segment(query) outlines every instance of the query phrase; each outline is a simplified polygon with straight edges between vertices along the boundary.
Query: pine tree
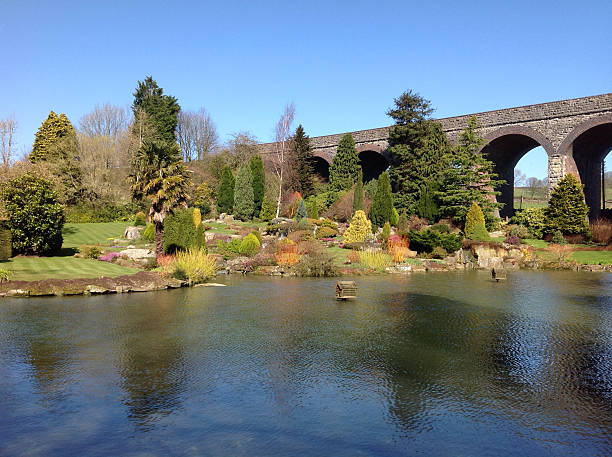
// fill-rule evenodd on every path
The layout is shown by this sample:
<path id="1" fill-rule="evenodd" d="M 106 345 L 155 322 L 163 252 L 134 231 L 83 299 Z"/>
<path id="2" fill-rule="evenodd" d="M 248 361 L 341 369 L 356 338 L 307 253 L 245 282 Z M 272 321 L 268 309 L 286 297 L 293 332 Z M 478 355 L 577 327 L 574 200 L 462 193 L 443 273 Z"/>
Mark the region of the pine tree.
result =
<path id="1" fill-rule="evenodd" d="M 357 180 L 360 167 L 359 159 L 352 134 L 345 134 L 341 139 L 338 145 L 337 152 L 329 169 L 329 174 L 330 190 L 337 191 L 350 189 Z"/>
<path id="2" fill-rule="evenodd" d="M 309 138 L 305 133 L 302 125 L 299 125 L 296 130 L 293 140 L 293 145 L 296 163 L 295 172 L 295 189 L 305 197 L 307 197 L 314 194 L 313 175 L 313 157 Z"/>
<path id="3" fill-rule="evenodd" d="M 222 171 L 221 177 L 217 194 L 217 209 L 219 214 L 223 213 L 232 214 L 234 202 L 234 193 L 235 181 L 231 170 L 229 166 L 225 166 Z"/>
<path id="4" fill-rule="evenodd" d="M 497 175 L 494 171 L 494 164 L 486 158 L 484 154 L 478 153 L 484 142 L 483 138 L 476 132 L 478 125 L 477 118 L 473 115 L 468 121 L 467 128 L 462 131 L 457 145 L 448 156 L 448 165 L 444 171 L 442 184 L 437 196 L 440 203 L 440 213 L 445 217 L 451 217 L 459 222 L 463 222 L 472 202 L 477 202 L 485 214 L 485 219 L 490 222 L 494 220 L 496 212 L 502 205 L 495 202 L 493 196 L 500 194 L 494 190 L 505 182 L 497 179 Z"/>
<path id="5" fill-rule="evenodd" d="M 421 186 L 419 197 L 416 207 L 416 213 L 421 217 L 426 219 L 432 223 L 438 220 L 439 212 L 439 208 L 436 199 L 437 190 L 439 186 L 437 182 L 433 181 L 425 181 Z"/>
<path id="6" fill-rule="evenodd" d="M 377 189 L 371 206 L 369 215 L 372 222 L 373 227 L 377 228 L 383 226 L 385 222 L 389 222 L 391 220 L 393 207 L 392 192 L 388 172 L 384 172 L 378 177 Z"/>
<path id="7" fill-rule="evenodd" d="M 308 218 L 308 214 L 306 208 L 305 203 L 303 199 L 300 199 L 300 201 L 296 212 L 296 216 L 295 218 L 297 222 L 299 222 L 303 219 Z"/>
<path id="8" fill-rule="evenodd" d="M 485 227 L 485 221 L 483 212 L 479 205 L 475 201 L 471 206 L 466 216 L 465 224 L 464 229 L 464 233 L 466 237 L 472 239 L 477 226 Z"/>
<path id="9" fill-rule="evenodd" d="M 589 209 L 585 202 L 583 190 L 581 184 L 575 176 L 571 174 L 567 174 L 555 187 L 552 191 L 548 206 L 545 210 L 545 224 L 544 233 L 551 234 L 559 230 L 565 235 L 574 234 L 589 235 L 590 229 L 587 220 L 587 216 Z"/>
<path id="10" fill-rule="evenodd" d="M 353 211 L 354 214 L 358 210 L 364 210 L 364 197 L 363 176 L 362 171 L 360 166 L 357 181 L 354 188 Z"/>
<path id="11" fill-rule="evenodd" d="M 132 106 L 135 122 L 135 129 L 140 128 L 138 121 L 145 113 L 146 122 L 153 130 L 155 138 L 147 138 L 150 140 L 160 140 L 169 144 L 176 142 L 176 129 L 178 122 L 178 114 L 180 110 L 180 106 L 176 98 L 168 95 L 163 95 L 163 90 L 151 76 L 147 76 L 144 81 L 138 81 L 138 86 L 134 94 L 134 101 Z M 136 131 L 133 134 L 138 135 Z"/>
<path id="12" fill-rule="evenodd" d="M 264 193 L 265 176 L 262 158 L 258 155 L 254 155 L 251 159 L 250 164 L 252 179 L 253 196 L 254 206 L 254 217 L 260 217 L 261 209 L 263 203 Z"/>
<path id="13" fill-rule="evenodd" d="M 245 163 L 239 169 L 236 177 L 235 188 L 239 191 L 234 193 L 234 214 L 236 218 L 244 221 L 252 219 L 254 208 L 254 199 L 252 177 L 250 165 Z"/>
<path id="14" fill-rule="evenodd" d="M 409 91 L 395 99 L 395 108 L 390 110 L 386 113 L 395 120 L 396 124 L 389 129 L 389 152 L 392 158 L 391 171 L 391 177 L 395 191 L 395 200 L 397 208 L 402 212 L 415 213 L 422 187 L 427 180 L 439 181 L 445 166 L 445 157 L 450 149 L 450 145 L 440 124 L 431 120 L 430 116 L 433 110 L 429 102 L 416 93 Z"/>

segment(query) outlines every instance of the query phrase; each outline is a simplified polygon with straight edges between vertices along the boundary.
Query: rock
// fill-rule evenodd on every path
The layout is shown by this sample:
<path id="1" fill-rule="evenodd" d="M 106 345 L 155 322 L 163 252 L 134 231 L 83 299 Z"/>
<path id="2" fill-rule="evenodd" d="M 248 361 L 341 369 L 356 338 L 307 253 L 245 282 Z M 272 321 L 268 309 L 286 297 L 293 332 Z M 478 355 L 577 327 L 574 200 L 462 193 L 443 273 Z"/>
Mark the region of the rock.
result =
<path id="1" fill-rule="evenodd" d="M 219 213 L 218 220 L 221 222 L 223 222 L 224 219 L 227 215 L 227 213 L 221 213 L 220 215 Z"/>
<path id="2" fill-rule="evenodd" d="M 6 296 L 11 297 L 25 297 L 29 296 L 29 292 L 28 290 L 18 289 L 12 289 L 8 291 L 7 290 Z"/>
<path id="3" fill-rule="evenodd" d="M 416 258 L 417 256 L 417 251 L 409 250 L 408 249 L 406 258 Z"/>
<path id="4" fill-rule="evenodd" d="M 213 232 L 205 232 L 205 241 L 208 242 L 214 240 L 215 237 L 215 233 Z"/>
<path id="5" fill-rule="evenodd" d="M 506 236 L 504 231 L 500 230 L 496 231 L 494 231 L 489 233 L 489 236 L 493 238 L 497 238 L 504 237 Z"/>
<path id="6" fill-rule="evenodd" d="M 99 286 L 91 284 L 86 286 L 85 291 L 86 293 L 93 294 L 105 294 L 109 292 L 110 291 L 106 288 Z"/>
<path id="7" fill-rule="evenodd" d="M 197 284 L 193 287 L 224 287 L 228 286 L 226 284 L 216 283 L 199 283 L 201 284 Z"/>
<path id="8" fill-rule="evenodd" d="M 125 231 L 123 237 L 129 240 L 133 240 L 138 239 L 141 237 L 141 233 L 144 229 L 144 226 L 128 226 Z"/>
<path id="9" fill-rule="evenodd" d="M 294 221 L 295 220 L 283 217 L 277 217 L 279 218 L 275 218 L 270 221 L 273 224 L 289 223 L 293 223 Z"/>
<path id="10" fill-rule="evenodd" d="M 148 259 L 155 258 L 155 252 L 149 249 L 129 248 L 119 252 L 121 255 L 129 258 L 130 260 L 138 262 L 147 261 Z"/>

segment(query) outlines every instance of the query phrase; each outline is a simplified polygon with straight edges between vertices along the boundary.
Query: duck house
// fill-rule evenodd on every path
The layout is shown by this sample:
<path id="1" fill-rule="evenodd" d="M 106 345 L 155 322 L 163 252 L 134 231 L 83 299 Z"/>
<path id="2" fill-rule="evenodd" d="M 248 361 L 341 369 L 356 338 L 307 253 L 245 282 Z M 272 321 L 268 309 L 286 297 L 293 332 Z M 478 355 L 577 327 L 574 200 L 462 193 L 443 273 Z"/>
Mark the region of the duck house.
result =
<path id="1" fill-rule="evenodd" d="M 357 297 L 357 287 L 355 281 L 337 281 L 336 286 L 336 299 L 341 300 L 352 299 Z"/>

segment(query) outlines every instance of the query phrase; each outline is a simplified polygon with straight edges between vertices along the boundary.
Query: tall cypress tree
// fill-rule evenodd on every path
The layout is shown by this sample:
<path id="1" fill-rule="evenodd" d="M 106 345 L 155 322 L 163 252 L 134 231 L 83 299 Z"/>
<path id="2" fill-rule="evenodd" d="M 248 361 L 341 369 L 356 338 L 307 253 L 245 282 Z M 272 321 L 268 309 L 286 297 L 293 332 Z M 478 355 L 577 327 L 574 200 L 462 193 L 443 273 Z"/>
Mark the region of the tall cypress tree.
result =
<path id="1" fill-rule="evenodd" d="M 250 165 L 245 163 L 239 169 L 236 177 L 235 188 L 239 191 L 234 193 L 234 202 L 233 207 L 235 217 L 244 221 L 252 219 L 254 208 L 254 199 L 252 177 Z"/>
<path id="2" fill-rule="evenodd" d="M 378 179 L 376 192 L 371 206 L 369 215 L 372 222 L 373 227 L 382 227 L 386 222 L 390 222 L 392 215 L 393 208 L 392 191 L 389 176 L 387 172 L 383 172 Z"/>
<path id="3" fill-rule="evenodd" d="M 313 175 L 313 160 L 309 137 L 305 133 L 301 123 L 297 128 L 293 140 L 293 144 L 296 160 L 297 161 L 295 173 L 296 173 L 296 190 L 300 192 L 304 198 L 314 194 Z"/>
<path id="4" fill-rule="evenodd" d="M 218 214 L 223 213 L 232 214 L 234 202 L 234 191 L 235 181 L 231 170 L 229 166 L 225 166 L 222 172 L 217 195 L 217 204 Z"/>
<path id="5" fill-rule="evenodd" d="M 361 168 L 359 170 L 357 181 L 354 188 L 353 211 L 354 214 L 358 210 L 364 210 L 364 195 L 363 180 L 363 176 Z"/>
<path id="6" fill-rule="evenodd" d="M 337 152 L 329 169 L 329 180 L 331 190 L 337 191 L 350 189 L 357 180 L 360 167 L 359 159 L 354 140 L 350 133 L 344 135 L 341 139 L 338 145 Z"/>
<path id="7" fill-rule="evenodd" d="M 258 155 L 254 155 L 251 159 L 250 164 L 252 179 L 253 198 L 254 206 L 254 216 L 259 217 L 263 201 L 264 195 L 265 174 L 264 171 L 262 158 Z"/>
<path id="8" fill-rule="evenodd" d="M 448 164 L 443 173 L 441 188 L 437 194 L 441 214 L 446 217 L 453 217 L 456 221 L 463 222 L 472 203 L 477 202 L 482 209 L 488 221 L 492 221 L 495 217 L 496 210 L 501 207 L 492 196 L 500 194 L 494 190 L 505 181 L 498 180 L 494 171 L 494 164 L 483 155 L 479 151 L 484 142 L 483 138 L 477 133 L 478 124 L 476 116 L 472 116 L 468 121 L 467 127 L 461 132 L 458 144 L 448 156 Z"/>

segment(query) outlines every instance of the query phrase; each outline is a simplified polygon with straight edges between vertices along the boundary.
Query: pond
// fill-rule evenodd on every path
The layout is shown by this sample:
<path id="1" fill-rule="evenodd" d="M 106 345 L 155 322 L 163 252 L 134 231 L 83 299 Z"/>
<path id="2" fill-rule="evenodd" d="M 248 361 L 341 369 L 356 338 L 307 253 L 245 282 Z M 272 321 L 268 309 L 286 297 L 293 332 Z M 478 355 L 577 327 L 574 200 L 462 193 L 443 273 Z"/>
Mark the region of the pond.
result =
<path id="1" fill-rule="evenodd" d="M 341 303 L 333 298 L 335 279 L 317 279 L 226 277 L 227 286 L 111 296 L 32 299 L 6 299 L 0 302 L 0 456 L 414 456 L 597 456 L 612 455 L 612 274 L 561 272 L 515 272 L 497 284 L 484 272 L 414 274 L 406 277 L 358 277 L 359 298 Z"/>

